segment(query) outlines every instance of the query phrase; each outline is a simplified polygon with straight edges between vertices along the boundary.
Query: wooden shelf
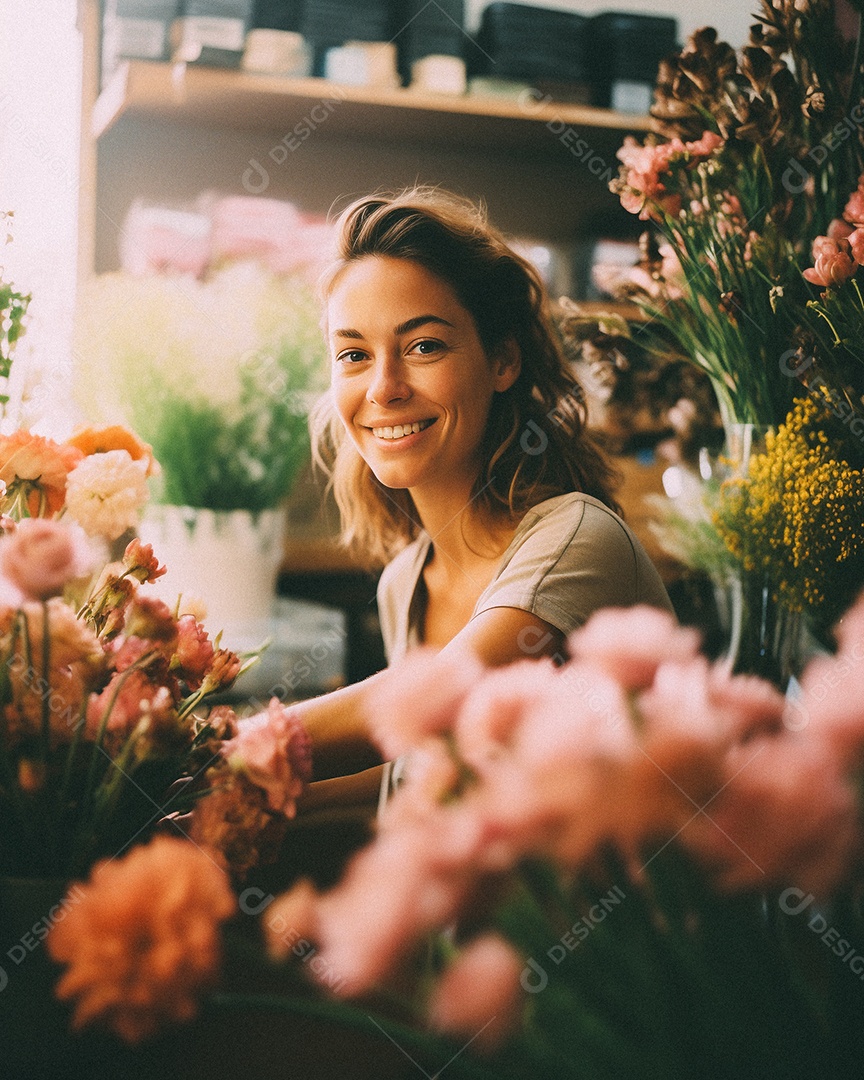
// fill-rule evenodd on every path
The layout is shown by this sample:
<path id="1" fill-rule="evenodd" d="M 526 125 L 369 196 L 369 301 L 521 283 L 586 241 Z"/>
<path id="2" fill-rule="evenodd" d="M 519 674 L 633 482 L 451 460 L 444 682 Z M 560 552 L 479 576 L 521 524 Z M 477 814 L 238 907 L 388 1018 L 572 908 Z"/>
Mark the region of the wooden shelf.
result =
<path id="1" fill-rule="evenodd" d="M 579 313 L 587 317 L 598 317 L 609 314 L 613 314 L 625 319 L 629 322 L 638 322 L 647 321 L 647 316 L 634 302 L 611 300 L 577 300 L 573 302 Z"/>
<path id="2" fill-rule="evenodd" d="M 388 141 L 417 140 L 495 149 L 532 148 L 550 153 L 573 152 L 573 141 L 582 132 L 587 141 L 607 133 L 619 140 L 622 132 L 643 132 L 651 129 L 650 117 L 617 113 L 610 110 L 527 98 L 523 101 L 490 97 L 437 95 L 402 89 L 387 90 L 339 85 L 320 78 L 293 79 L 179 64 L 131 61 L 122 65 L 93 105 L 92 133 L 100 138 L 125 116 L 209 126 L 273 131 L 299 142 L 322 127 L 328 136 L 365 137 Z M 571 129 L 575 134 L 561 136 Z"/>

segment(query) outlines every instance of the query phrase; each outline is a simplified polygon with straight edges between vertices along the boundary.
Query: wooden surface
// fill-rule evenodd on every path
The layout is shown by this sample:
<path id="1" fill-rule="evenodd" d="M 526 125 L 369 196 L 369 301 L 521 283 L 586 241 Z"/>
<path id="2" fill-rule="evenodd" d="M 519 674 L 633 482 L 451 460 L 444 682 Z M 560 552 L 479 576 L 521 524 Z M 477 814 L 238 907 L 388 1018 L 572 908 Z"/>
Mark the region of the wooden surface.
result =
<path id="1" fill-rule="evenodd" d="M 368 136 L 393 140 L 416 137 L 418 121 L 422 126 L 424 139 L 431 141 L 465 142 L 474 147 L 528 146 L 540 151 L 551 142 L 547 124 L 558 130 L 569 127 L 621 133 L 650 130 L 651 122 L 647 116 L 619 113 L 612 110 L 536 99 L 529 96 L 516 99 L 422 93 L 408 89 L 383 89 L 340 85 L 321 78 L 294 79 L 181 64 L 130 61 L 120 66 L 96 103 L 92 116 L 93 135 L 100 136 L 126 115 L 254 130 L 288 129 L 309 117 L 314 128 L 316 106 L 322 109 L 320 123 L 326 121 L 329 135 Z"/>

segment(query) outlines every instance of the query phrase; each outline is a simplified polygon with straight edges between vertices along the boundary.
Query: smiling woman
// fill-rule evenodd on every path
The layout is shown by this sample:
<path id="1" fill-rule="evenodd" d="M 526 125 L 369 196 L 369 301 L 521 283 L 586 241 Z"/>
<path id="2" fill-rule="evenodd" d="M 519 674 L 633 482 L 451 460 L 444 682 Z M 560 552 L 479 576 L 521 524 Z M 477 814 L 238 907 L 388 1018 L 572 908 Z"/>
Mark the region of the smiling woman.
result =
<path id="1" fill-rule="evenodd" d="M 582 393 L 562 357 L 540 281 L 532 266 L 513 251 L 473 204 L 439 191 L 423 189 L 358 200 L 339 221 L 339 258 L 324 280 L 325 327 L 331 358 L 331 388 L 318 405 L 312 426 L 319 459 L 329 470 L 343 521 L 343 537 L 372 564 L 385 565 L 377 597 L 389 661 L 422 643 L 442 651 L 442 679 L 453 663 L 499 665 L 521 659 L 563 655 L 565 638 L 598 608 L 643 603 L 669 609 L 668 596 L 644 551 L 615 511 L 609 465 L 585 432 Z M 373 679 L 297 706 L 313 738 L 317 776 L 351 772 L 372 759 L 354 754 L 371 739 L 366 703 Z M 375 791 L 376 772 L 311 786 L 305 806 Z"/>

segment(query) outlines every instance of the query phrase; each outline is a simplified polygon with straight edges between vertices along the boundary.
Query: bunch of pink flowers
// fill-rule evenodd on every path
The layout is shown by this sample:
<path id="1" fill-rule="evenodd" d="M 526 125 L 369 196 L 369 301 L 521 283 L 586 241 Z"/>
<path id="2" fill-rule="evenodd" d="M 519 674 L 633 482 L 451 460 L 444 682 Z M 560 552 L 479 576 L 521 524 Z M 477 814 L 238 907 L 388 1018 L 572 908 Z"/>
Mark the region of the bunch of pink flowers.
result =
<path id="1" fill-rule="evenodd" d="M 120 560 L 97 569 L 83 528 L 55 517 L 63 508 L 63 477 L 40 475 L 26 481 L 30 497 L 45 500 L 52 517 L 5 518 L 0 536 L 0 668 L 3 674 L 0 706 L 0 872 L 73 876 L 86 871 L 98 856 L 113 855 L 150 836 L 162 822 L 185 833 L 187 825 L 217 864 L 240 875 L 259 860 L 261 838 L 284 827 L 311 772 L 308 737 L 293 713 L 275 701 L 260 716 L 240 719 L 224 705 L 207 717 L 195 712 L 208 696 L 227 689 L 256 656 L 244 659 L 214 642 L 196 615 L 147 594 L 147 586 L 165 573 L 150 545 L 133 538 Z M 27 455 L 22 451 L 11 465 L 19 477 Z M 220 827 L 214 828 L 213 805 L 222 808 Z M 22 443 L 32 458 L 34 442 Z"/>
<path id="2" fill-rule="evenodd" d="M 699 655 L 697 635 L 652 608 L 601 611 L 569 640 L 570 658 L 562 665 L 527 660 L 499 670 L 467 669 L 420 651 L 393 672 L 370 706 L 379 744 L 386 755 L 408 753 L 407 778 L 387 806 L 375 841 L 355 856 L 339 886 L 320 894 L 305 881 L 272 903 L 265 916 L 272 955 L 285 958 L 299 936 L 315 944 L 323 983 L 350 997 L 399 981 L 432 931 L 455 926 L 460 949 L 431 992 L 428 1015 L 435 1026 L 471 1037 L 482 1028 L 481 1045 L 495 1046 L 517 1027 L 525 998 L 519 980 L 526 960 L 489 920 L 511 877 L 532 860 L 553 866 L 562 886 L 592 869 L 604 850 L 615 849 L 638 881 L 653 858 L 673 842 L 690 855 L 719 892 L 755 892 L 791 885 L 824 898 L 847 878 L 862 844 L 858 789 L 864 757 L 864 597 L 838 627 L 838 655 L 813 661 L 803 678 L 800 698 L 792 702 L 755 677 L 733 675 Z"/>

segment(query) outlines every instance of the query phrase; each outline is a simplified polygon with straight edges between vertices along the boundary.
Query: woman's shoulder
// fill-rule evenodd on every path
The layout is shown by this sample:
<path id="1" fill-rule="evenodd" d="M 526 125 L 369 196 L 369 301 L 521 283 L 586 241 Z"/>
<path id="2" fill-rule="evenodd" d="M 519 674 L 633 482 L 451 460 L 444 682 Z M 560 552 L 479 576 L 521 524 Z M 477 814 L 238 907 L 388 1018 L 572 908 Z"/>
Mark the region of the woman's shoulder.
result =
<path id="1" fill-rule="evenodd" d="M 599 499 L 578 491 L 573 491 L 546 499 L 530 508 L 524 515 L 514 535 L 514 541 L 532 531 L 557 529 L 574 534 L 578 531 L 589 531 L 608 536 L 616 536 L 622 539 L 634 539 L 632 532 L 620 516 Z"/>
<path id="2" fill-rule="evenodd" d="M 593 611 L 604 606 L 628 606 L 635 603 L 650 603 L 669 610 L 669 599 L 656 570 L 639 541 L 622 519 L 600 500 L 580 492 L 570 492 L 539 502 L 522 517 L 495 579 L 482 596 L 477 610 L 493 606 L 512 606 L 534 612 L 565 633 L 584 623 Z"/>

